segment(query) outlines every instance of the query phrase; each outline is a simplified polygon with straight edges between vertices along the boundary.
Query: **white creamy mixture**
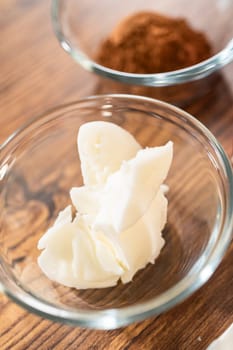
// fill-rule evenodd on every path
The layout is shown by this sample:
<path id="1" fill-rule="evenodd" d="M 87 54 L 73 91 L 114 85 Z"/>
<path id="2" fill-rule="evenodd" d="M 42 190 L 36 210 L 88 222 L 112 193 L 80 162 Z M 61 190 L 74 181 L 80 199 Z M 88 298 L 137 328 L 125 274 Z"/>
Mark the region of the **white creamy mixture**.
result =
<path id="1" fill-rule="evenodd" d="M 167 218 L 167 200 L 165 196 L 166 187 L 163 183 L 171 166 L 173 151 L 173 145 L 170 140 L 165 146 L 142 149 L 130 133 L 118 126 L 109 122 L 87 122 L 80 127 L 78 137 L 78 147 L 84 186 L 72 188 L 70 194 L 72 203 L 77 212 L 73 219 L 71 205 L 60 212 L 54 224 L 43 236 L 38 243 L 38 248 L 43 250 L 38 258 L 38 264 L 47 277 L 64 285 L 80 289 L 109 287 L 116 285 L 119 279 L 124 283 L 131 281 L 136 272 L 144 267 L 149 263 L 154 263 L 164 244 L 161 232 L 165 225 Z"/>

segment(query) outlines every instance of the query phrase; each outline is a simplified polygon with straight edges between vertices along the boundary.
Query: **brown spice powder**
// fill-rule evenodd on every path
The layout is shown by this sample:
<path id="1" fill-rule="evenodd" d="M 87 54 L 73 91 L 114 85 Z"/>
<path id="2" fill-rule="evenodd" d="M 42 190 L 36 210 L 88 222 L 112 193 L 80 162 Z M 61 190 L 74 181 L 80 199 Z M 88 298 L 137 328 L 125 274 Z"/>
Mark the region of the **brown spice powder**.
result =
<path id="1" fill-rule="evenodd" d="M 156 13 L 148 12 L 140 12 L 126 18 L 120 22 L 106 40 L 102 44 L 99 49 L 97 56 L 97 62 L 107 67 L 124 72 L 145 74 L 165 72 L 184 68 L 198 63 L 210 57 L 211 55 L 211 48 L 205 36 L 200 32 L 193 30 L 184 19 L 174 19 Z"/>

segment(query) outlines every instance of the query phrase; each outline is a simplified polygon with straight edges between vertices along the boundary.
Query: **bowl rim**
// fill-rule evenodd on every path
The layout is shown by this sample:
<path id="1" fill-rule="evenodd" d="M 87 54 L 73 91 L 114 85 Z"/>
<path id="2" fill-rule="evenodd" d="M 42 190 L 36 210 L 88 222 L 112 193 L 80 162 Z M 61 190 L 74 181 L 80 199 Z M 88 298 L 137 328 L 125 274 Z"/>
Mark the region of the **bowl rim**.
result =
<path id="1" fill-rule="evenodd" d="M 199 63 L 186 68 L 162 73 L 148 74 L 142 74 L 128 73 L 112 69 L 99 64 L 86 55 L 83 51 L 76 47 L 74 47 L 64 33 L 59 18 L 59 9 L 60 5 L 63 0 L 52 0 L 51 7 L 51 15 L 53 30 L 62 48 L 79 64 L 85 69 L 98 75 L 124 83 L 138 85 L 159 87 L 176 85 L 201 79 L 210 75 L 233 61 L 233 37 L 221 51 L 209 58 Z"/>
<path id="2" fill-rule="evenodd" d="M 223 148 L 212 134 L 203 124 L 188 113 L 177 107 L 165 102 L 146 97 L 122 94 L 106 94 L 86 97 L 73 102 L 64 104 L 51 109 L 40 115 L 31 119 L 12 134 L 7 139 L 0 147 L 0 154 L 18 136 L 36 123 L 59 111 L 71 108 L 77 108 L 84 103 L 94 102 L 100 100 L 109 104 L 109 99 L 114 100 L 135 101 L 143 103 L 149 103 L 161 109 L 166 109 L 173 113 L 176 119 L 182 118 L 182 120 L 187 122 L 197 129 L 206 139 L 214 151 L 224 171 L 225 177 L 228 182 L 229 192 L 226 191 L 226 207 L 224 221 L 221 238 L 212 250 L 204 264 L 200 269 L 192 269 L 192 273 L 189 273 L 176 284 L 158 296 L 147 301 L 143 302 L 137 304 L 116 309 L 96 310 L 82 310 L 76 311 L 63 308 L 57 308 L 51 303 L 41 299 L 30 292 L 23 290 L 12 289 L 5 277 L 4 263 L 0 255 L 0 291 L 10 297 L 13 301 L 32 312 L 49 319 L 60 322 L 89 328 L 102 329 L 114 329 L 161 313 L 178 304 L 192 294 L 206 282 L 214 272 L 220 263 L 224 254 L 230 243 L 233 232 L 233 173 L 230 162 Z M 217 234 L 213 232 L 211 237 Z"/>

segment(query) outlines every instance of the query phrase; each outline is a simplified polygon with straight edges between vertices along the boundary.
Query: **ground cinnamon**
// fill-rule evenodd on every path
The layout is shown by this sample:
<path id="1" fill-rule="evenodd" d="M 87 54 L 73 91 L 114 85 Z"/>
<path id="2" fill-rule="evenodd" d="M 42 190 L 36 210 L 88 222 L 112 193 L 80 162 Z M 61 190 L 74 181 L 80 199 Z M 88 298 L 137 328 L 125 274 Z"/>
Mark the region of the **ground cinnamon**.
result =
<path id="1" fill-rule="evenodd" d="M 184 19 L 175 19 L 151 12 L 140 12 L 126 18 L 120 22 L 100 47 L 97 56 L 97 62 L 107 67 L 121 71 L 133 73 L 144 73 L 144 74 L 165 72 L 179 69 L 193 65 L 211 57 L 211 47 L 203 33 L 193 30 Z"/>

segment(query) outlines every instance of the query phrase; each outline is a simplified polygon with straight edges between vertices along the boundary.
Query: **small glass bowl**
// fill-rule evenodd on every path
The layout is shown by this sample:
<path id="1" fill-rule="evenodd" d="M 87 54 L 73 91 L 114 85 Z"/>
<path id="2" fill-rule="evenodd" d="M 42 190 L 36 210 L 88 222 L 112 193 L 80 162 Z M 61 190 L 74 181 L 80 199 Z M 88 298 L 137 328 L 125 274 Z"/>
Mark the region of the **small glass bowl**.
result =
<path id="1" fill-rule="evenodd" d="M 103 0 L 98 2 L 94 0 L 71 0 L 67 1 L 63 0 L 52 0 L 52 21 L 56 35 L 62 47 L 70 54 L 73 59 L 86 69 L 94 72 L 100 75 L 125 83 L 147 86 L 160 87 L 175 85 L 196 80 L 207 76 L 223 67 L 233 61 L 233 1 L 228 1 L 210 0 L 189 2 L 184 0 L 168 1 L 161 0 L 153 1 L 151 0 L 146 2 L 141 0 L 127 1 L 123 5 L 116 1 Z M 168 16 L 185 18 L 192 27 L 204 33 L 208 38 L 213 49 L 214 55 L 210 58 L 195 65 L 179 70 L 153 74 L 136 74 L 113 70 L 99 64 L 95 60 L 97 50 L 101 43 L 119 22 L 128 15 L 144 10 L 149 11 L 154 11 Z"/>
<path id="2" fill-rule="evenodd" d="M 49 319 L 70 324 L 101 329 L 112 329 L 162 313 L 182 301 L 206 282 L 218 266 L 231 240 L 233 221 L 233 175 L 229 161 L 222 148 L 212 134 L 197 120 L 185 112 L 166 103 L 147 98 L 128 95 L 105 95 L 91 97 L 59 107 L 33 120 L 14 133 L 0 148 L 0 290 L 25 308 Z M 169 186 L 168 199 L 168 221 L 163 233 L 166 243 L 156 261 L 137 273 L 132 282 L 124 285 L 120 283 L 112 288 L 81 290 L 65 287 L 49 280 L 41 271 L 37 263 L 38 252 L 37 241 L 53 223 L 58 213 L 70 202 L 69 193 L 70 187 L 82 185 L 80 165 L 76 148 L 76 139 L 79 128 L 84 122 L 103 120 L 118 124 L 133 134 L 143 147 L 161 145 L 171 139 L 174 143 L 174 159 L 166 182 Z"/>

